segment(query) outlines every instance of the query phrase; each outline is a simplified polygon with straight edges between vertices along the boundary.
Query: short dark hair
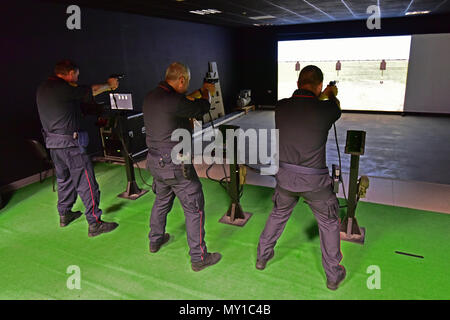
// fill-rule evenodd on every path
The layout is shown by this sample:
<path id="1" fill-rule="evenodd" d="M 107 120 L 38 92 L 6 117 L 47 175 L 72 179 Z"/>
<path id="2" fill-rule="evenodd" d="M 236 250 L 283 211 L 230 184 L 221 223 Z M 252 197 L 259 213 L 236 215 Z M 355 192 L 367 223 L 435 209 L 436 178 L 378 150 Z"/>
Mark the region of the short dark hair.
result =
<path id="1" fill-rule="evenodd" d="M 316 86 L 320 85 L 323 81 L 323 74 L 321 70 L 321 69 L 314 65 L 308 65 L 302 69 L 299 75 L 298 81 L 300 86 L 308 84 L 315 86 Z"/>
<path id="2" fill-rule="evenodd" d="M 66 75 L 67 74 L 71 71 L 75 71 L 79 70 L 79 67 L 73 61 L 69 60 L 66 59 L 66 60 L 59 61 L 55 66 L 54 71 L 55 75 L 60 74 Z"/>

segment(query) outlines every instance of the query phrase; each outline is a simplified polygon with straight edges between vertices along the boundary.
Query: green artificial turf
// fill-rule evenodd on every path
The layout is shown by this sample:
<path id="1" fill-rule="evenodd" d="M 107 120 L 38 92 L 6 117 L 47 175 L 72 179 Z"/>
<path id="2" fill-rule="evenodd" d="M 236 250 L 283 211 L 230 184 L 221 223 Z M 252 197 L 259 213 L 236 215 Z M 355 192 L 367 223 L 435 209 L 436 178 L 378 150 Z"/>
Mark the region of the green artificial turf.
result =
<path id="1" fill-rule="evenodd" d="M 13 193 L 6 206 L 0 212 L 0 299 L 247 299 L 450 299 L 450 235 L 450 215 L 362 202 L 358 204 L 357 216 L 360 226 L 366 227 L 366 243 L 362 245 L 342 241 L 341 247 L 344 257 L 342 263 L 347 269 L 347 277 L 336 292 L 326 289 L 326 279 L 322 267 L 317 224 L 308 206 L 301 201 L 295 209 L 275 249 L 275 256 L 264 271 L 255 270 L 256 252 L 259 236 L 271 210 L 273 189 L 247 185 L 241 200 L 244 210 L 254 214 L 243 228 L 217 223 L 229 206 L 227 194 L 217 183 L 202 178 L 206 204 L 206 239 L 208 251 L 222 253 L 223 257 L 219 263 L 200 272 L 193 272 L 190 267 L 183 212 L 177 199 L 168 218 L 167 230 L 173 238 L 157 254 L 149 254 L 148 247 L 149 215 L 155 196 L 151 191 L 136 201 L 121 199 L 116 196 L 125 190 L 126 182 L 124 167 L 107 164 L 97 164 L 95 169 L 101 192 L 101 205 L 104 221 L 117 221 L 120 225 L 115 231 L 93 238 L 87 238 L 87 221 L 82 217 L 66 228 L 60 228 L 56 206 L 57 194 L 52 191 L 50 179 L 33 184 Z M 79 266 L 81 273 L 81 289 L 68 289 L 66 283 L 71 274 L 66 272 L 70 265 Z M 381 289 L 368 289 L 367 282 L 370 275 L 366 270 L 374 264 L 380 268 Z M 423 256 L 424 259 L 396 254 L 396 250 Z M 85 210 L 79 198 L 73 210 Z M 143 171 L 142 176 L 150 183 L 150 173 Z M 139 185 L 143 185 L 137 173 Z"/>

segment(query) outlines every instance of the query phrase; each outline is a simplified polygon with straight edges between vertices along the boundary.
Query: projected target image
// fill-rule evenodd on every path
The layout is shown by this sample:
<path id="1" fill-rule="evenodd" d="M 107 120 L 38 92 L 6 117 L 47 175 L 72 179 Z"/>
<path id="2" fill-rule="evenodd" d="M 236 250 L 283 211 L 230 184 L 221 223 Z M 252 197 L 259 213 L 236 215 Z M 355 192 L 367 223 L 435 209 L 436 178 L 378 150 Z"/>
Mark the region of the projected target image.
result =
<path id="1" fill-rule="evenodd" d="M 390 111 L 403 111 L 411 41 L 411 36 L 391 36 L 387 37 L 373 37 L 307 40 L 284 41 L 278 41 L 278 99 L 289 98 L 297 87 L 297 81 L 300 70 L 304 67 L 311 64 L 318 66 L 324 72 L 324 87 L 331 81 L 336 81 L 339 90 L 338 97 L 341 102 L 341 108 L 345 110 Z"/>

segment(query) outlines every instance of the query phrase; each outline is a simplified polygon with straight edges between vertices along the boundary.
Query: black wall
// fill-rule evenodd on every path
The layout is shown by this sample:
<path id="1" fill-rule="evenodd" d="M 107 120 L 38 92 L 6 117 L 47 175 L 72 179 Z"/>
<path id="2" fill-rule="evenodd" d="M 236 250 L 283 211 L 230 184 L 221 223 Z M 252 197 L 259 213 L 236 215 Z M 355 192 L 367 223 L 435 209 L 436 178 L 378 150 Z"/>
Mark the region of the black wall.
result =
<path id="1" fill-rule="evenodd" d="M 349 37 L 423 34 L 432 33 L 450 33 L 450 15 L 430 15 L 426 16 L 381 19 L 381 30 L 368 30 L 365 20 L 307 24 L 272 27 L 248 28 L 239 31 L 239 60 L 241 76 L 239 86 L 252 89 L 252 96 L 258 104 L 273 105 L 277 100 L 277 40 L 293 40 Z"/>
<path id="2" fill-rule="evenodd" d="M 110 73 L 125 73 L 126 77 L 122 82 L 118 92 L 132 92 L 135 109 L 140 110 L 144 95 L 163 79 L 165 70 L 172 61 L 180 61 L 190 65 L 192 77 L 190 89 L 194 90 L 200 87 L 207 70 L 207 61 L 217 61 L 225 107 L 228 112 L 234 107 L 235 98 L 238 91 L 235 52 L 235 31 L 231 29 L 194 23 L 97 10 L 81 7 L 81 30 L 67 30 L 66 23 L 68 16 L 65 5 L 21 1 L 20 4 L 8 4 L 7 7 L 2 6 L 0 54 L 1 58 L 0 175 L 0 186 L 37 173 L 40 167 L 36 157 L 25 141 L 30 138 L 42 140 L 38 115 L 35 100 L 36 87 L 51 74 L 56 61 L 66 58 L 73 59 L 80 67 L 80 84 L 104 83 Z M 99 151 L 101 145 L 97 129 L 92 125 L 90 152 Z M 93 124 L 95 117 L 89 117 L 84 120 Z M 99 101 L 106 99 L 106 93 L 98 97 Z"/>
<path id="3" fill-rule="evenodd" d="M 191 90 L 198 88 L 206 72 L 208 61 L 217 61 L 220 75 L 225 107 L 228 112 L 232 110 L 239 89 L 251 89 L 253 100 L 258 104 L 274 105 L 277 98 L 277 44 L 278 40 L 432 33 L 450 32 L 450 15 L 382 19 L 381 30 L 368 30 L 365 21 L 353 21 L 274 27 L 262 27 L 235 29 L 91 9 L 82 7 L 81 30 L 70 31 L 66 27 L 66 5 L 51 4 L 32 1 L 21 1 L 20 4 L 3 5 L 0 23 L 0 59 L 1 63 L 0 86 L 0 186 L 37 173 L 39 169 L 36 157 L 25 141 L 30 138 L 41 140 L 40 124 L 35 103 L 35 91 L 38 84 L 51 74 L 55 62 L 64 58 L 74 59 L 81 66 L 80 83 L 86 84 L 104 82 L 110 73 L 126 73 L 126 79 L 121 82 L 120 92 L 133 92 L 134 106 L 139 110 L 146 92 L 154 87 L 163 77 L 165 69 L 170 62 L 180 61 L 190 65 L 192 74 Z M 90 152 L 100 151 L 100 141 L 97 129 L 92 125 Z M 95 121 L 94 116 L 84 119 L 91 124 Z M 104 100 L 105 96 L 99 96 L 98 101 Z"/>

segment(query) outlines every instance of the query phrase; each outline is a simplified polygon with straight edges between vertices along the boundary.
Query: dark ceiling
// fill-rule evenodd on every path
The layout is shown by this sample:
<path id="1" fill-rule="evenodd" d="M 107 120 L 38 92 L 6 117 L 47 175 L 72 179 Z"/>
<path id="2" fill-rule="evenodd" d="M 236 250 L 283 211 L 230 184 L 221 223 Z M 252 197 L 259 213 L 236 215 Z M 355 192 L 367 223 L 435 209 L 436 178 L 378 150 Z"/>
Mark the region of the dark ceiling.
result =
<path id="1" fill-rule="evenodd" d="M 404 17 L 406 12 L 428 11 L 432 14 L 445 14 L 450 13 L 450 0 L 247 0 L 243 1 L 231 0 L 120 0 L 113 1 L 103 0 L 85 0 L 75 1 L 55 0 L 49 2 L 56 2 L 74 4 L 82 6 L 153 16 L 233 27 L 260 25 L 283 25 L 367 19 L 370 14 L 366 13 L 369 6 L 379 4 L 382 18 L 395 17 Z M 221 13 L 201 15 L 189 12 L 204 9 L 215 9 L 221 11 Z M 254 19 L 256 17 L 265 17 L 265 18 Z"/>

